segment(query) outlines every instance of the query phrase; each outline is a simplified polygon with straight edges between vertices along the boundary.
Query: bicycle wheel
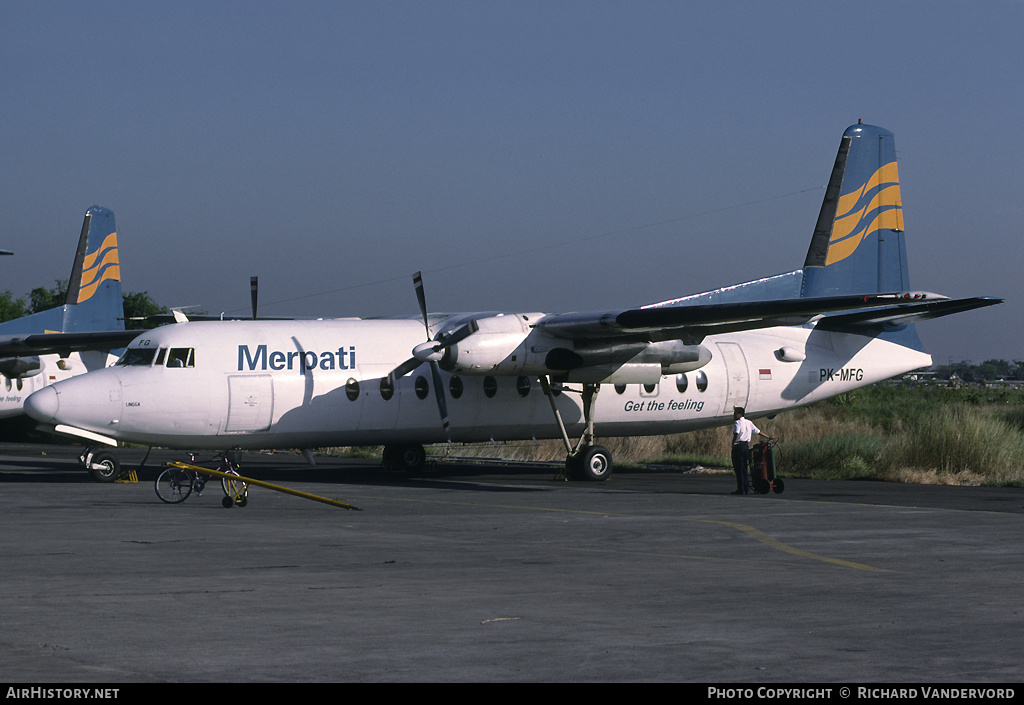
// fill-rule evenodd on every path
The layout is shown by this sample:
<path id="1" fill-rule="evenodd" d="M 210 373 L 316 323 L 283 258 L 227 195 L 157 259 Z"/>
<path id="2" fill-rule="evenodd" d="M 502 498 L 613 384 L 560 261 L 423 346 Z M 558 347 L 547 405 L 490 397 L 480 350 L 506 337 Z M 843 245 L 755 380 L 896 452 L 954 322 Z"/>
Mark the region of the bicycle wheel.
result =
<path id="1" fill-rule="evenodd" d="M 245 506 L 247 498 L 247 484 L 240 479 L 221 477 L 222 489 L 225 495 L 224 506 L 229 508 L 232 504 L 237 503 L 241 506 Z M 236 477 L 238 476 L 237 472 L 232 469 L 225 469 L 224 472 Z"/>
<path id="2" fill-rule="evenodd" d="M 179 503 L 188 498 L 192 491 L 192 476 L 188 471 L 178 468 L 167 468 L 157 478 L 155 484 L 155 490 L 158 497 L 166 503 Z"/>

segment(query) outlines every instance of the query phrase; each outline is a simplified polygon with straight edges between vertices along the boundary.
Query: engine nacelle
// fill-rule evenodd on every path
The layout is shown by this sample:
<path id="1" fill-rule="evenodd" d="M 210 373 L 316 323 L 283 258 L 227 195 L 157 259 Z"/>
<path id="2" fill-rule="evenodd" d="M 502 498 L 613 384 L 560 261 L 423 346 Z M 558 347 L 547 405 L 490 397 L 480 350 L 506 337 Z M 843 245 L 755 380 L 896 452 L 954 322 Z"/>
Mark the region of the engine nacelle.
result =
<path id="1" fill-rule="evenodd" d="M 567 347 L 555 346 L 545 354 L 545 366 L 552 371 L 568 371 L 581 368 L 622 364 L 638 364 L 659 365 L 664 368 L 662 374 L 667 375 L 690 371 L 706 365 L 711 359 L 711 352 L 702 345 L 687 345 L 677 340 L 650 343 L 642 342 L 583 343 Z"/>
<path id="2" fill-rule="evenodd" d="M 42 371 L 43 365 L 41 359 L 37 356 L 29 356 L 27 357 L 10 357 L 0 358 L 0 374 L 10 379 L 28 378 L 37 375 Z"/>
<path id="3" fill-rule="evenodd" d="M 687 345 L 677 340 L 650 343 L 645 341 L 576 342 L 550 335 L 543 330 L 531 327 L 544 315 L 532 314 L 502 314 L 476 319 L 478 330 L 457 343 L 446 348 L 439 367 L 449 372 L 473 375 L 503 374 L 508 375 L 551 375 L 570 381 L 629 383 L 635 382 L 654 383 L 662 376 L 683 373 L 703 367 L 711 360 L 711 352 L 702 345 Z"/>
<path id="4" fill-rule="evenodd" d="M 547 366 L 553 371 L 562 370 L 560 377 L 566 381 L 596 383 L 637 383 L 650 384 L 657 383 L 662 376 L 680 374 L 701 368 L 711 361 L 713 355 L 704 345 L 686 345 L 680 340 L 649 343 L 616 343 L 609 345 L 577 345 L 571 350 L 564 348 L 553 348 L 546 357 Z"/>
<path id="5" fill-rule="evenodd" d="M 477 330 L 461 341 L 446 348 L 439 365 L 444 371 L 475 375 L 498 374 L 522 374 L 525 358 L 525 342 L 532 330 L 531 325 L 544 315 L 537 313 L 524 314 L 500 314 L 476 319 Z"/>

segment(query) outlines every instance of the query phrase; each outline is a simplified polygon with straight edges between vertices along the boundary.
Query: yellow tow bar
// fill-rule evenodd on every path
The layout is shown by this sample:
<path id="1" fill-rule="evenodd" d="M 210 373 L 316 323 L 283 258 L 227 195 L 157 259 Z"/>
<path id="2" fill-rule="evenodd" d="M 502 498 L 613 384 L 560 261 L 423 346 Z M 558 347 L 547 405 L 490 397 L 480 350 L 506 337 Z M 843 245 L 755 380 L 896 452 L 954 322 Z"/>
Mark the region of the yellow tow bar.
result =
<path id="1" fill-rule="evenodd" d="M 242 482 L 248 484 L 262 487 L 276 491 L 351 510 L 362 511 L 344 500 L 331 499 L 308 493 L 241 476 L 179 462 L 167 462 L 166 465 L 203 474 Z"/>

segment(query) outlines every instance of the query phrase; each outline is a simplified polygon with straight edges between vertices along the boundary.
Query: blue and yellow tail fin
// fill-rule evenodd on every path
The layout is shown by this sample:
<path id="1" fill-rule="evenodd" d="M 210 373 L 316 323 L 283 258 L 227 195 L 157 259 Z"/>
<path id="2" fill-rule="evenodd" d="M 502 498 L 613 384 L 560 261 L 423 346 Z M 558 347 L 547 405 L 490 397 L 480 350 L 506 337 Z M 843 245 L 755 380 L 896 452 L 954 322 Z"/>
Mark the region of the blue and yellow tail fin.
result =
<path id="1" fill-rule="evenodd" d="M 87 211 L 66 298 L 63 332 L 124 329 L 124 318 L 117 237 L 113 211 L 105 208 L 94 206 Z"/>
<path id="2" fill-rule="evenodd" d="M 802 296 L 809 297 L 909 290 L 909 284 L 900 189 L 893 134 L 884 128 L 859 123 L 845 130 L 804 266 Z"/>
<path id="3" fill-rule="evenodd" d="M 124 316 L 116 230 L 113 211 L 94 205 L 86 213 L 75 257 L 64 305 L 0 324 L 0 334 L 23 334 L 84 332 L 124 330 Z"/>

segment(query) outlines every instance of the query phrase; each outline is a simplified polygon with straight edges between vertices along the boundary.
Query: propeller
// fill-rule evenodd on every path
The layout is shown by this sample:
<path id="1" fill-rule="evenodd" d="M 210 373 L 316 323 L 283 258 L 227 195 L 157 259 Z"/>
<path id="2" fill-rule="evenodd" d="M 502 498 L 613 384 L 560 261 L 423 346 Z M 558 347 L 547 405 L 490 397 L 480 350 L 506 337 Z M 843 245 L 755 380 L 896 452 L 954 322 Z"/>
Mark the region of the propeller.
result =
<path id="1" fill-rule="evenodd" d="M 392 371 L 389 376 L 392 382 L 398 378 L 406 375 L 424 363 L 429 363 L 439 412 L 445 434 L 449 436 L 450 421 L 448 415 L 445 395 L 440 374 L 439 363 L 448 347 L 456 344 L 478 330 L 478 325 L 475 320 L 471 320 L 448 333 L 441 333 L 431 340 L 424 288 L 420 271 L 415 273 L 413 280 L 427 337 L 426 341 L 415 346 L 411 357 Z"/>

